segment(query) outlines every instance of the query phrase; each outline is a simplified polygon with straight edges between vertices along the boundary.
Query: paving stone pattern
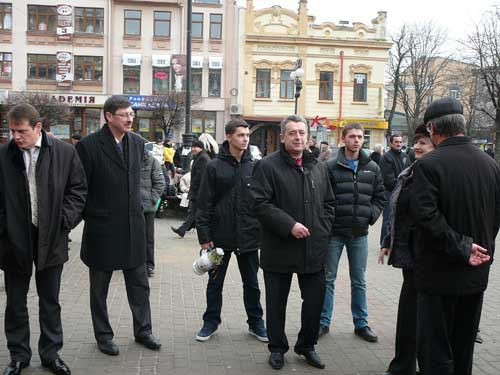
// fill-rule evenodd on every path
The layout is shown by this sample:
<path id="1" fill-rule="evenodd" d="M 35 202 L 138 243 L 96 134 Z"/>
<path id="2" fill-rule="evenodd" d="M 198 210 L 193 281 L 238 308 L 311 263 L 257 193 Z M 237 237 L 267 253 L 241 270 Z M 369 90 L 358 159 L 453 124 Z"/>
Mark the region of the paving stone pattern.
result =
<path id="1" fill-rule="evenodd" d="M 82 225 L 71 232 L 70 259 L 64 268 L 61 290 L 61 298 L 64 334 L 64 348 L 60 354 L 70 367 L 74 375 L 87 374 L 133 375 L 165 374 L 186 375 L 194 374 L 223 375 L 277 374 L 269 367 L 267 346 L 249 335 L 242 299 L 241 280 L 235 259 L 232 259 L 225 282 L 222 322 L 216 335 L 208 342 L 200 343 L 195 340 L 195 334 L 201 326 L 205 303 L 205 291 L 207 276 L 197 276 L 190 269 L 199 249 L 194 231 L 181 239 L 171 232 L 170 226 L 181 223 L 177 218 L 156 219 L 156 273 L 150 280 L 154 334 L 159 336 L 163 345 L 159 352 L 147 350 L 134 342 L 131 313 L 128 306 L 122 272 L 115 272 L 111 282 L 108 300 L 109 314 L 121 355 L 110 357 L 99 352 L 94 340 L 89 307 L 89 290 L 88 271 L 79 258 L 79 250 Z M 354 375 L 383 374 L 393 354 L 397 304 L 402 278 L 400 270 L 377 264 L 380 221 L 371 230 L 369 242 L 370 252 L 367 278 L 368 290 L 369 324 L 379 337 L 379 343 L 367 343 L 354 336 L 350 307 L 350 289 L 346 255 L 342 257 L 336 288 L 334 319 L 330 334 L 320 339 L 316 349 L 326 364 L 326 370 L 318 370 L 309 366 L 291 350 L 285 356 L 285 366 L 279 374 L 317 374 Z M 485 297 L 481 325 L 482 345 L 476 345 L 474 375 L 500 375 L 500 266 L 497 260 L 492 267 L 489 287 Z M 28 297 L 30 314 L 31 343 L 34 354 L 29 368 L 23 370 L 23 374 L 49 374 L 41 366 L 36 348 L 39 332 L 36 288 L 32 282 Z M 288 302 L 286 330 L 292 349 L 299 329 L 301 300 L 297 283 L 294 278 Z M 2 325 L 0 322 L 0 371 L 10 361 Z M 5 296 L 2 277 L 0 281 L 0 321 L 4 319 Z M 258 272 L 260 284 L 263 290 L 262 272 Z M 261 301 L 265 308 L 264 293 Z"/>

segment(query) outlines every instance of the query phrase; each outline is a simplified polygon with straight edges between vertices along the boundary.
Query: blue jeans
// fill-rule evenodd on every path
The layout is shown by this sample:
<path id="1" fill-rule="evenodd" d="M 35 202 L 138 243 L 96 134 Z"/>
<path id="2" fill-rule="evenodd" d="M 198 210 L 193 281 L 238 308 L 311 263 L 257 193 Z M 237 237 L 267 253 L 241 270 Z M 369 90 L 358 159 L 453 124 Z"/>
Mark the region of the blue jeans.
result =
<path id="1" fill-rule="evenodd" d="M 330 240 L 326 266 L 326 290 L 322 313 L 321 314 L 320 324 L 326 326 L 330 326 L 333 311 L 335 282 L 339 263 L 344 246 L 346 246 L 349 264 L 349 272 L 351 284 L 351 311 L 355 328 L 362 328 L 368 325 L 367 319 L 368 315 L 366 293 L 366 284 L 365 275 L 367 263 L 368 251 L 368 240 L 367 236 L 355 237 L 357 238 L 341 237 L 334 237 Z"/>

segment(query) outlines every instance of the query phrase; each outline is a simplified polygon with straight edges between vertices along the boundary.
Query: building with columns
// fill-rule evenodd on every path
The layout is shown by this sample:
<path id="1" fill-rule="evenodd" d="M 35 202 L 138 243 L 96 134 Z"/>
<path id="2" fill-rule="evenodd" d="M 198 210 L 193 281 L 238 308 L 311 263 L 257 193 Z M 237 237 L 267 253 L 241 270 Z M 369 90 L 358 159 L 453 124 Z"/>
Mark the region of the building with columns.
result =
<path id="1" fill-rule="evenodd" d="M 298 103 L 298 113 L 304 116 L 312 127 L 312 135 L 331 144 L 338 144 L 342 127 L 348 122 L 359 121 L 365 128 L 366 147 L 370 148 L 377 143 L 384 143 L 384 135 L 388 125 L 384 119 L 384 73 L 391 44 L 386 37 L 387 12 L 379 12 L 370 25 L 357 22 L 326 22 L 316 25 L 314 16 L 307 14 L 307 0 L 299 0 L 297 12 L 277 6 L 255 10 L 253 0 L 247 0 L 247 7 L 240 9 L 240 24 L 239 75 L 237 104 L 230 107 L 232 115 L 240 115 L 251 124 L 251 143 L 257 145 L 265 155 L 276 150 L 279 140 L 279 122 L 285 116 L 294 113 L 295 99 L 295 83 L 289 74 L 294 70 L 297 59 L 301 59 L 305 75 L 301 78 L 303 86 Z"/>

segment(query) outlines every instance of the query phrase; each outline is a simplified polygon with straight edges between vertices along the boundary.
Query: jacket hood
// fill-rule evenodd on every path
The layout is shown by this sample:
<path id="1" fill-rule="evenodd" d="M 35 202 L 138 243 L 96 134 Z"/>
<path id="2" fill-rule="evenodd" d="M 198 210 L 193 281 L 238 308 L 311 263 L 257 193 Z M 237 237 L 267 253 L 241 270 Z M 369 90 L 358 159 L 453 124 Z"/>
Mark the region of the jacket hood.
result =
<path id="1" fill-rule="evenodd" d="M 360 149 L 359 156 L 358 161 L 359 159 L 359 164 L 363 165 L 368 163 L 373 160 L 370 157 L 369 152 L 364 149 Z M 346 165 L 347 163 L 347 159 L 345 156 L 345 146 L 344 146 L 339 149 L 339 150 L 337 158 L 337 163 L 340 164 Z"/>
<path id="2" fill-rule="evenodd" d="M 239 163 L 238 162 L 234 156 L 230 153 L 229 147 L 229 143 L 227 140 L 223 142 L 222 147 L 221 147 L 217 156 L 219 159 L 227 161 L 233 164 Z M 248 147 L 244 152 L 241 159 L 241 163 L 250 161 L 252 160 L 250 150 Z"/>

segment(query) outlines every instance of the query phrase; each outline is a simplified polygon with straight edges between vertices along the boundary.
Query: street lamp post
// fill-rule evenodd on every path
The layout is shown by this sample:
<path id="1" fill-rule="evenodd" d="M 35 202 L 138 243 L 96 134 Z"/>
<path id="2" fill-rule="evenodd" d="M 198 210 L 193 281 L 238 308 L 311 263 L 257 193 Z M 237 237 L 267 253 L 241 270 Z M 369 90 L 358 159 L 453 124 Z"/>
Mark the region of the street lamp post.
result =
<path id="1" fill-rule="evenodd" d="M 183 149 L 181 155 L 181 160 L 182 172 L 185 173 L 189 172 L 191 161 L 191 155 L 189 152 L 191 149 L 193 138 L 191 123 L 191 61 L 192 53 L 191 49 L 192 43 L 192 0 L 187 0 L 187 22 L 186 55 L 186 72 L 185 95 L 186 93 L 185 102 L 185 131 L 182 137 L 182 145 Z"/>
<path id="2" fill-rule="evenodd" d="M 300 93 L 302 89 L 302 82 L 300 78 L 304 75 L 304 70 L 302 67 L 302 59 L 299 58 L 295 63 L 295 70 L 290 73 L 290 77 L 293 81 L 294 79 L 295 87 L 295 109 L 294 113 L 297 114 L 298 110 L 298 98 L 300 97 Z"/>

